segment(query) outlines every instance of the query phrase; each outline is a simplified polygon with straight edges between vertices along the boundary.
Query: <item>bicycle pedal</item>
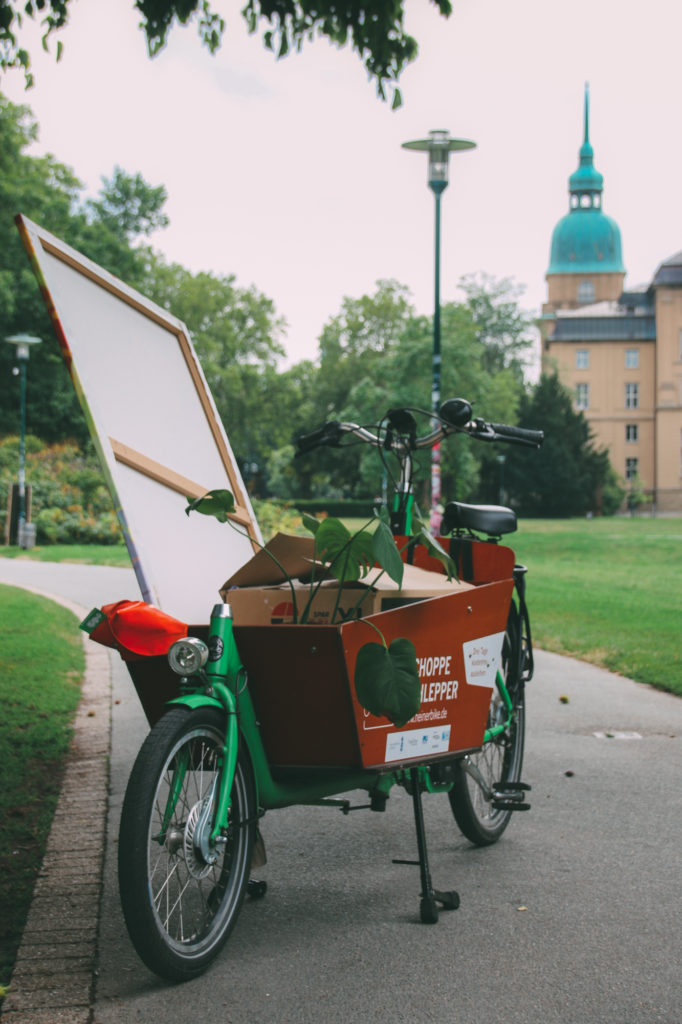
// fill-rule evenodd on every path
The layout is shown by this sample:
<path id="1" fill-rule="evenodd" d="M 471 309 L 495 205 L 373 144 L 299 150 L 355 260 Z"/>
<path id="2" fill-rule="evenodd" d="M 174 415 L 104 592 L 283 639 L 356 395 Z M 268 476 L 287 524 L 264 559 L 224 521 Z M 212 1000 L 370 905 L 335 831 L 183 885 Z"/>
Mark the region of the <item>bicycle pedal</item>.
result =
<path id="1" fill-rule="evenodd" d="M 524 793 L 531 791 L 531 786 L 521 782 L 500 782 L 494 784 L 492 795 L 492 805 L 494 809 L 501 810 L 529 810 L 531 805 L 528 803 L 524 802 Z"/>
<path id="2" fill-rule="evenodd" d="M 498 799 L 493 799 L 491 805 L 495 810 L 512 811 L 526 811 L 531 809 L 531 804 L 523 802 L 518 802 L 511 800 Z"/>

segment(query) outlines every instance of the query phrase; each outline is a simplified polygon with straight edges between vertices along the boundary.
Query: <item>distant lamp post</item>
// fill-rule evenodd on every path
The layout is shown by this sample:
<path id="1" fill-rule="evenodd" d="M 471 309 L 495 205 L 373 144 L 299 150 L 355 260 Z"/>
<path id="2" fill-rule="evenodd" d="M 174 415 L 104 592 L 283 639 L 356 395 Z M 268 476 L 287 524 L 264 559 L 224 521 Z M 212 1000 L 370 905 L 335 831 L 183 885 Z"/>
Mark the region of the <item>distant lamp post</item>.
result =
<path id="1" fill-rule="evenodd" d="M 433 191 L 435 199 L 435 295 L 433 329 L 432 410 L 437 415 L 441 402 L 441 346 L 440 323 L 440 197 L 448 184 L 449 158 L 451 152 L 471 149 L 476 147 L 476 143 L 470 140 L 451 138 L 448 131 L 437 130 L 429 132 L 429 138 L 402 143 L 402 148 L 428 152 L 428 186 Z M 439 525 L 439 515 L 438 508 L 441 497 L 440 445 L 436 445 L 432 450 L 431 477 L 431 527 L 436 530 Z"/>
<path id="2" fill-rule="evenodd" d="M 20 384 L 20 444 L 18 537 L 19 546 L 23 546 L 26 515 L 25 455 L 26 421 L 26 377 L 27 365 L 31 346 L 41 343 L 40 338 L 26 334 L 19 334 L 4 338 L 7 342 L 16 346 L 16 356 L 19 368 Z"/>

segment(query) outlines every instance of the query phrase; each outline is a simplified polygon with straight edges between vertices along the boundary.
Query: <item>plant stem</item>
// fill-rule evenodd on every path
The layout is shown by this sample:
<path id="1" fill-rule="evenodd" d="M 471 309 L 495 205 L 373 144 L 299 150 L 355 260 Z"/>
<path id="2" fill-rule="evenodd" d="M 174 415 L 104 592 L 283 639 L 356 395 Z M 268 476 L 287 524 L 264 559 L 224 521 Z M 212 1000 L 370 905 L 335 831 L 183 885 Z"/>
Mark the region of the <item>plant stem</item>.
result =
<path id="1" fill-rule="evenodd" d="M 295 589 L 291 578 L 279 561 L 266 546 L 262 544 L 245 531 L 240 530 L 229 518 L 227 521 L 233 530 L 242 536 L 248 539 L 257 545 L 260 549 L 266 553 L 271 560 L 279 569 L 288 584 L 291 594 L 294 614 L 293 615 L 294 623 L 298 623 L 298 610 Z"/>

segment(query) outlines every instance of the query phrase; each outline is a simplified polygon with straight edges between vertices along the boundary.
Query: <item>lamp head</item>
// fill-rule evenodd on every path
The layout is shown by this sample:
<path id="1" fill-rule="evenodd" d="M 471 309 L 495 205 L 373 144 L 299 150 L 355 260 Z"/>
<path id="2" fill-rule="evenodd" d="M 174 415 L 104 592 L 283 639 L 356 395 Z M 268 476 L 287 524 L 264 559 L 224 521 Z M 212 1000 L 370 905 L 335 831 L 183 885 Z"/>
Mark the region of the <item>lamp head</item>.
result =
<path id="1" fill-rule="evenodd" d="M 440 195 L 448 185 L 449 159 L 450 152 L 475 148 L 476 143 L 470 140 L 452 138 L 447 130 L 436 130 L 429 132 L 429 138 L 403 143 L 403 148 L 428 152 L 428 185 L 436 195 Z"/>
<path id="2" fill-rule="evenodd" d="M 28 360 L 29 356 L 30 346 L 40 343 L 42 339 L 34 336 L 29 335 L 24 333 L 6 337 L 5 341 L 16 346 L 16 354 L 18 360 Z"/>

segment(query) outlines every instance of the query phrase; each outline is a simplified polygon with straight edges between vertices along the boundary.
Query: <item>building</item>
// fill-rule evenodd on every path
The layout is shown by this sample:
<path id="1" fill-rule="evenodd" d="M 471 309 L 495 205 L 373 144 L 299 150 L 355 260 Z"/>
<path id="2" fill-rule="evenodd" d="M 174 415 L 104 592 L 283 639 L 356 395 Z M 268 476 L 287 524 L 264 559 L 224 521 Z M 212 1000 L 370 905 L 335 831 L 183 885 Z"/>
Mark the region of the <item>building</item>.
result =
<path id="1" fill-rule="evenodd" d="M 546 276 L 548 292 L 541 323 L 544 371 L 557 370 L 562 381 L 574 392 L 576 407 L 584 411 L 599 446 L 608 448 L 613 469 L 632 487 L 640 486 L 658 511 L 682 512 L 682 251 L 661 263 L 650 284 L 634 289 L 626 289 L 620 229 L 602 210 L 603 177 L 594 167 L 594 153 L 589 137 L 589 92 L 585 89 L 584 136 L 577 169 L 569 178 L 570 207 L 553 230 L 549 265 Z"/>

